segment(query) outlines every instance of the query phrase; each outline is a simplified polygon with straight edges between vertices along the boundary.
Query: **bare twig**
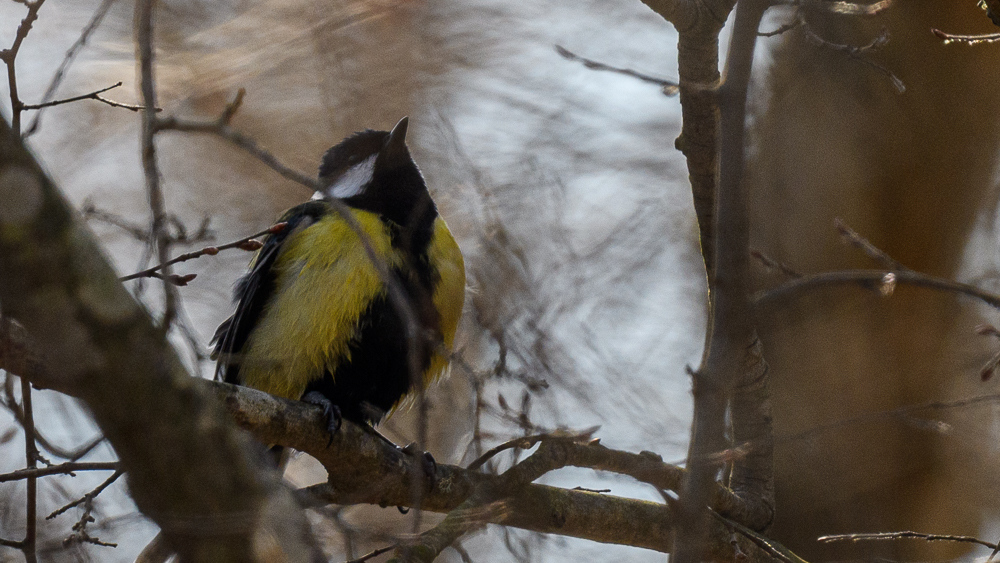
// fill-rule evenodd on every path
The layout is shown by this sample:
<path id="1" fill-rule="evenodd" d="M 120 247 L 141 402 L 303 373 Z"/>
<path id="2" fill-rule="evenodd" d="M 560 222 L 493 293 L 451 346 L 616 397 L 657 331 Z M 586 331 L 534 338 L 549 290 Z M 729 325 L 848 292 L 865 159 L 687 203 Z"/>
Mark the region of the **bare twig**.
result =
<path id="1" fill-rule="evenodd" d="M 913 271 L 888 272 L 884 270 L 847 270 L 808 275 L 798 279 L 791 280 L 774 288 L 758 293 L 754 300 L 757 305 L 769 305 L 781 298 L 785 298 L 800 292 L 824 286 L 851 284 L 858 284 L 864 287 L 877 287 L 885 282 L 887 274 L 893 274 L 892 283 L 898 283 L 948 292 L 963 294 L 979 300 L 995 308 L 1000 309 L 1000 295 L 987 292 L 970 285 Z"/>
<path id="2" fill-rule="evenodd" d="M 67 449 L 56 444 L 50 440 L 36 428 L 34 432 L 36 443 L 51 455 L 71 461 L 75 461 L 86 455 L 104 441 L 104 437 L 100 435 L 95 437 L 80 447 L 73 449 Z M 0 403 L 12 413 L 19 425 L 23 426 L 25 422 L 24 414 L 19 404 L 8 399 Z M 0 351 L 0 356 L 5 352 Z M 0 344 L 1 347 L 8 344 Z M 1 365 L 7 362 L 0 362 Z"/>
<path id="3" fill-rule="evenodd" d="M 46 517 L 46 520 L 53 519 L 73 507 L 85 502 L 91 502 L 122 475 L 124 474 L 123 470 L 118 466 L 113 474 L 97 487 L 80 498 L 56 510 Z"/>
<path id="4" fill-rule="evenodd" d="M 843 53 L 851 58 L 867 65 L 886 76 L 891 82 L 898 93 L 903 94 L 906 89 L 905 85 L 892 71 L 880 64 L 875 62 L 868 58 L 863 56 L 866 52 L 874 50 L 886 44 L 889 39 L 888 31 L 885 29 L 868 44 L 863 46 L 846 45 L 831 42 L 821 37 L 811 30 L 809 25 L 802 26 L 804 37 L 815 45 Z"/>
<path id="5" fill-rule="evenodd" d="M 42 97 L 42 103 L 48 102 L 54 97 L 55 93 L 76 57 L 85 45 L 92 33 L 97 29 L 110 8 L 116 0 L 103 0 L 88 23 L 84 28 L 79 37 L 67 51 L 62 62 L 53 77 Z M 37 131 L 40 125 L 41 111 L 35 114 L 24 134 L 25 137 L 32 135 Z"/>
<path id="6" fill-rule="evenodd" d="M 380 555 L 388 552 L 396 548 L 396 546 L 386 546 L 388 547 L 379 548 L 374 550 L 367 554 L 355 559 L 350 560 L 344 563 L 363 563 Z"/>
<path id="7" fill-rule="evenodd" d="M 81 211 L 85 219 L 95 219 L 119 228 L 126 232 L 133 238 L 138 241 L 144 241 L 148 239 L 148 231 L 146 227 L 129 221 L 119 215 L 98 209 L 89 198 L 83 204 Z"/>
<path id="8" fill-rule="evenodd" d="M 177 294 L 175 285 L 169 281 L 172 273 L 168 264 L 171 242 L 166 229 L 167 216 L 156 154 L 154 138 L 157 128 L 157 118 L 154 110 L 157 106 L 154 77 L 154 37 L 153 22 L 154 0 L 139 0 L 136 5 L 135 28 L 136 55 L 139 61 L 140 87 L 144 108 L 142 112 L 141 154 L 148 198 L 152 216 L 149 233 L 151 246 L 156 249 L 159 262 L 164 264 L 163 270 L 164 311 L 160 326 L 164 333 L 169 332 L 177 311 Z"/>
<path id="9" fill-rule="evenodd" d="M 917 539 L 921 539 L 927 541 L 945 541 L 977 544 L 993 549 L 997 549 L 998 545 L 970 536 L 931 534 L 920 533 L 912 531 L 901 531 L 899 532 L 867 533 L 846 534 L 822 536 L 816 539 L 817 541 L 827 543 L 842 541 L 848 541 L 852 542 L 876 540 Z"/>
<path id="10" fill-rule="evenodd" d="M 94 99 L 113 107 L 125 109 L 136 112 L 139 112 L 145 109 L 145 106 L 125 103 L 107 99 L 99 95 L 93 97 Z M 153 109 L 156 112 L 161 112 L 162 108 L 157 107 Z"/>
<path id="11" fill-rule="evenodd" d="M 45 467 L 30 467 L 4 474 L 0 474 L 0 482 L 6 482 L 15 481 L 60 474 L 72 475 L 76 472 L 85 471 L 120 470 L 120 462 L 68 462 L 61 464 L 53 465 Z"/>
<path id="12" fill-rule="evenodd" d="M 777 269 L 786 276 L 790 278 L 795 279 L 803 277 L 803 274 L 794 269 L 782 262 L 773 259 L 757 249 L 750 249 L 750 256 L 756 259 L 766 268 L 770 270 Z"/>
<path id="13" fill-rule="evenodd" d="M 947 33 L 933 27 L 931 31 L 935 36 L 942 40 L 944 44 L 958 43 L 960 44 L 973 45 L 989 43 L 1000 41 L 1000 33 L 976 35 L 963 35 Z"/>
<path id="14" fill-rule="evenodd" d="M 467 468 L 469 470 L 477 470 L 493 457 L 504 451 L 515 448 L 520 449 L 528 449 L 545 440 L 562 439 L 567 439 L 575 441 L 584 441 L 589 440 L 600 427 L 593 427 L 582 431 L 570 433 L 565 431 L 553 433 L 540 434 L 515 438 L 492 448 L 471 463 Z"/>
<path id="15" fill-rule="evenodd" d="M 672 97 L 678 93 L 679 85 L 675 82 L 651 76 L 631 69 L 615 67 L 610 65 L 582 57 L 559 45 L 555 45 L 555 49 L 559 55 L 569 60 L 580 62 L 588 69 L 618 73 L 660 86 L 664 94 Z"/>
<path id="16" fill-rule="evenodd" d="M 837 14 L 851 16 L 874 16 L 891 7 L 893 0 L 880 0 L 869 4 L 841 1 L 806 0 L 801 3 L 807 4 L 811 7 L 822 9 Z"/>
<path id="17" fill-rule="evenodd" d="M 112 101 L 98 95 L 121 86 L 123 82 L 118 82 L 115 84 L 95 91 L 90 93 L 69 98 L 44 102 L 37 104 L 22 104 L 22 110 L 38 110 L 49 107 L 90 99 L 97 100 L 112 106 L 138 111 L 142 110 L 143 106 L 130 105 Z M 162 111 L 159 107 L 155 111 Z"/>
<path id="18" fill-rule="evenodd" d="M 37 0 L 29 1 L 25 0 L 24 4 L 29 10 L 18 26 L 12 46 L 8 49 L 0 50 L 0 59 L 6 64 L 7 68 L 9 94 L 11 102 L 12 114 L 11 128 L 19 136 L 21 132 L 21 114 L 24 108 L 24 104 L 19 97 L 15 66 L 17 55 L 22 44 L 38 16 L 39 11 L 45 0 Z"/>
<path id="19" fill-rule="evenodd" d="M 804 25 L 806 21 L 796 13 L 796 17 L 791 21 L 783 24 L 774 30 L 769 32 L 758 32 L 757 37 L 772 37 L 780 35 Z"/>
<path id="20" fill-rule="evenodd" d="M 207 255 L 216 255 L 221 251 L 236 248 L 248 251 L 254 251 L 259 249 L 261 244 L 256 238 L 266 235 L 280 233 L 288 224 L 281 222 L 250 236 L 222 245 L 206 247 L 200 250 L 187 253 L 178 256 L 165 263 L 119 278 L 122 282 L 144 277 L 153 277 L 165 267 Z M 186 284 L 193 278 L 183 280 Z"/>
<path id="21" fill-rule="evenodd" d="M 37 558 L 36 550 L 37 530 L 37 475 L 28 475 L 26 481 L 27 488 L 26 503 L 26 533 L 22 550 L 27 563 L 34 563 Z M 39 453 L 36 447 L 31 388 L 30 384 L 27 380 L 21 379 L 22 407 L 24 416 L 25 452 L 28 470 L 36 469 L 39 459 Z"/>
<path id="22" fill-rule="evenodd" d="M 919 422 L 919 426 L 926 428 L 930 427 L 934 428 L 942 426 L 940 422 L 927 425 L 926 420 L 913 417 L 913 413 L 929 410 L 945 410 L 960 409 L 984 403 L 1000 403 L 1000 394 L 989 394 L 948 402 L 932 402 L 906 406 L 891 410 L 870 413 L 811 428 L 795 434 L 777 437 L 777 441 L 784 443 L 792 441 L 807 440 L 824 433 L 865 423 L 869 423 L 892 419 L 898 419 L 911 424 Z"/>
<path id="23" fill-rule="evenodd" d="M 230 122 L 241 107 L 246 90 L 240 88 L 233 100 L 224 109 L 221 115 L 215 121 L 202 121 L 186 120 L 172 116 L 156 121 L 156 131 L 173 131 L 203 133 L 213 134 L 226 140 L 254 156 L 258 160 L 282 176 L 308 188 L 313 191 L 319 191 L 323 188 L 318 181 L 311 177 L 307 176 L 284 164 L 275 156 L 258 145 L 254 139 L 231 127 Z"/>
<path id="24" fill-rule="evenodd" d="M 861 250 L 880 265 L 895 272 L 912 271 L 912 270 L 894 259 L 844 223 L 840 218 L 835 218 L 834 223 L 835 227 L 841 235 L 845 242 Z"/>

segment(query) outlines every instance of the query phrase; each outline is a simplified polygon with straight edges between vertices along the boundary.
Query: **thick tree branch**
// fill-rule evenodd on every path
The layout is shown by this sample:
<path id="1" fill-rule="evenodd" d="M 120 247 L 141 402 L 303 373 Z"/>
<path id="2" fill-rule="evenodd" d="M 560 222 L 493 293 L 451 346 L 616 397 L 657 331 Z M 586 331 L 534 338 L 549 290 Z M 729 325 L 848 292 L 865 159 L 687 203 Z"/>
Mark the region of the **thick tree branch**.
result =
<path id="1" fill-rule="evenodd" d="M 704 560 L 707 529 L 710 523 L 703 509 L 708 504 L 720 467 L 716 454 L 727 449 L 726 429 L 727 413 L 731 413 L 735 437 L 754 444 L 746 456 L 735 460 L 732 478 L 741 506 L 737 509 L 739 523 L 758 529 L 768 526 L 773 516 L 772 443 L 766 369 L 761 355 L 748 294 L 749 232 L 745 186 L 743 180 L 746 101 L 759 22 L 769 3 L 765 0 L 743 0 L 738 4 L 727 64 L 726 82 L 710 102 L 717 105 L 710 116 L 708 104 L 697 113 L 684 114 L 684 127 L 708 129 L 712 123 L 720 133 L 712 148 L 719 151 L 718 188 L 713 230 L 714 255 L 706 253 L 710 295 L 710 318 L 702 366 L 693 374 L 694 420 L 688 458 L 689 471 L 681 489 L 679 527 L 673 558 L 680 563 L 692 563 Z M 718 30 L 709 45 L 706 34 L 697 36 L 704 53 L 698 62 L 705 77 L 717 73 Z M 689 157 L 697 208 L 698 189 Z M 698 148 L 697 154 L 708 155 L 708 146 Z M 684 46 L 686 33 L 681 33 L 680 47 Z M 707 184 L 709 170 L 701 169 Z M 685 81 L 682 73 L 682 103 Z M 703 250 L 712 246 L 703 240 Z M 688 148 L 685 134 L 682 149 Z"/>
<path id="2" fill-rule="evenodd" d="M 662 463 L 655 454 L 618 452 L 594 443 L 578 443 L 571 440 L 555 440 L 517 466 L 517 472 L 499 477 L 439 463 L 431 486 L 424 493 L 421 507 L 428 511 L 449 513 L 457 509 L 466 510 L 503 500 L 503 507 L 474 513 L 484 521 L 541 532 L 669 552 L 675 519 L 669 506 L 596 493 L 529 484 L 524 481 L 559 467 L 573 465 L 623 473 L 653 485 L 677 490 L 684 470 Z M 346 420 L 330 442 L 321 408 L 296 401 L 282 399 L 248 388 L 206 381 L 218 394 L 239 425 L 251 431 L 261 442 L 285 445 L 315 456 L 329 472 L 329 482 L 302 490 L 302 504 L 373 504 L 383 506 L 411 506 L 410 474 L 420 462 L 385 443 L 369 431 Z M 734 536 L 741 551 L 755 560 L 772 560 L 750 535 L 737 532 L 717 519 L 710 520 L 709 544 L 714 557 L 732 560 Z M 730 498 L 720 486 L 716 501 L 723 508 Z M 478 491 L 488 491 L 478 498 L 485 504 L 465 503 Z M 466 511 L 452 519 L 454 523 L 473 513 Z M 462 521 L 471 528 L 479 522 Z"/>
<path id="3" fill-rule="evenodd" d="M 256 448 L 227 424 L 214 399 L 193 383 L 163 335 L 117 279 L 92 238 L 5 121 L 0 124 L 0 299 L 4 313 L 21 323 L 44 352 L 45 384 L 83 399 L 114 448 L 129 476 L 129 486 L 137 506 L 161 526 L 173 547 L 187 560 L 257 560 L 261 548 L 284 554 L 289 560 L 304 561 L 318 558 L 318 552 L 307 539 L 307 523 L 274 474 L 260 469 L 264 465 L 251 454 Z M 212 522 L 221 523 L 213 532 Z"/>

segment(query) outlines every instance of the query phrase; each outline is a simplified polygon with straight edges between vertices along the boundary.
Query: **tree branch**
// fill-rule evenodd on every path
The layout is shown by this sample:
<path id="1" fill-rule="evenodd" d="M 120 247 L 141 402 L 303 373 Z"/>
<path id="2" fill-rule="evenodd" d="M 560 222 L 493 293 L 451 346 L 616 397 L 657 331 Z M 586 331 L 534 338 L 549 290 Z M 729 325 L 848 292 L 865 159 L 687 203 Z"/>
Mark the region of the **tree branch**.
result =
<path id="1" fill-rule="evenodd" d="M 438 463 L 430 487 L 424 492 L 421 509 L 449 513 L 457 509 L 468 510 L 477 502 L 462 505 L 478 491 L 487 491 L 477 499 L 486 504 L 503 499 L 503 510 L 478 512 L 484 521 L 536 531 L 669 552 L 676 518 L 668 506 L 604 494 L 531 484 L 525 481 L 556 468 L 571 465 L 620 472 L 646 482 L 678 488 L 684 470 L 662 463 L 655 454 L 616 452 L 594 442 L 576 443 L 571 439 L 555 439 L 516 466 L 516 472 L 497 476 Z M 261 443 L 278 444 L 311 454 L 328 470 L 328 482 L 300 490 L 300 500 L 304 505 L 365 503 L 383 506 L 412 506 L 409 475 L 421 462 L 380 440 L 369 431 L 346 420 L 331 442 L 320 407 L 279 398 L 248 388 L 204 380 L 201 384 L 212 386 L 239 425 L 253 433 Z M 712 519 L 708 544 L 717 557 L 733 559 L 733 529 Z M 746 534 L 737 533 L 738 544 L 743 552 L 771 560 Z M 725 499 L 712 501 L 724 506 Z M 720 495 L 727 496 L 720 486 Z"/>
<path id="2" fill-rule="evenodd" d="M 266 472 L 250 441 L 227 424 L 214 399 L 194 384 L 162 333 L 121 284 L 90 234 L 5 122 L 0 123 L 0 299 L 5 313 L 23 325 L 45 355 L 43 361 L 45 384 L 83 399 L 129 474 L 129 488 L 138 507 L 159 525 L 182 558 L 197 559 L 211 553 L 224 560 L 257 560 L 255 539 L 263 533 L 276 540 L 269 546 L 300 562 L 318 559 L 318 551 L 308 539 L 306 520 L 272 472 Z"/>
<path id="3" fill-rule="evenodd" d="M 692 563 L 704 560 L 706 532 L 710 523 L 703 511 L 710 498 L 720 466 L 714 454 L 727 449 L 726 429 L 727 413 L 732 412 L 733 437 L 756 444 L 747 456 L 733 465 L 732 482 L 741 500 L 739 523 L 758 529 L 766 527 L 773 517 L 772 441 L 766 369 L 760 350 L 748 294 L 749 256 L 749 223 L 743 171 L 744 167 L 746 103 L 759 22 L 769 3 L 765 0 L 743 0 L 738 4 L 727 64 L 727 76 L 717 101 L 721 115 L 717 147 L 720 155 L 717 214 L 714 218 L 714 267 L 709 266 L 710 309 L 705 351 L 701 366 L 693 374 L 694 420 L 687 466 L 689 470 L 681 490 L 679 524 L 674 557 L 680 563 Z M 701 119 L 695 126 L 707 127 L 708 115 L 692 115 L 691 119 Z M 717 60 L 701 72 L 717 72 Z M 688 126 L 689 115 L 684 115 L 684 123 Z M 717 31 L 714 44 L 717 50 Z"/>

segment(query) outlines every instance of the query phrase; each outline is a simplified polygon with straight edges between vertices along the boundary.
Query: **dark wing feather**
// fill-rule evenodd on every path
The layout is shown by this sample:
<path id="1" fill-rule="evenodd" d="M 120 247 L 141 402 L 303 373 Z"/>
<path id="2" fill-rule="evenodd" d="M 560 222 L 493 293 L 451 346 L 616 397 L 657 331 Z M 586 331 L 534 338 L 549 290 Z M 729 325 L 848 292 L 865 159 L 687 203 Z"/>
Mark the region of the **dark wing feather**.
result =
<path id="1" fill-rule="evenodd" d="M 235 384 L 240 384 L 239 369 L 240 355 L 251 333 L 256 326 L 275 288 L 275 275 L 272 268 L 285 240 L 294 233 L 311 224 L 319 217 L 329 211 L 329 205 L 321 201 L 313 201 L 295 207 L 287 211 L 280 220 L 288 225 L 279 233 L 268 235 L 253 262 L 251 270 L 237 282 L 234 292 L 236 310 L 233 315 L 221 323 L 211 342 L 216 345 L 211 356 L 217 360 L 216 379 Z"/>

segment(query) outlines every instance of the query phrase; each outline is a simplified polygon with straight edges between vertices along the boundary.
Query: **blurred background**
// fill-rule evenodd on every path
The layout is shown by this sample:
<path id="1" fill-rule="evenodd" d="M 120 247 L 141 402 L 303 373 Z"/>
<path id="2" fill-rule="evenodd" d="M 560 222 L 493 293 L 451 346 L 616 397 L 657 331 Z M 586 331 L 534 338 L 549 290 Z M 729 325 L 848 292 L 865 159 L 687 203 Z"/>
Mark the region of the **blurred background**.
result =
<path id="1" fill-rule="evenodd" d="M 409 146 L 465 255 L 469 282 L 451 378 L 431 390 L 430 450 L 441 463 L 467 463 L 485 448 L 519 435 L 565 426 L 576 429 L 601 425 L 596 434 L 609 448 L 656 451 L 667 461 L 683 462 L 691 416 L 690 383 L 684 367 L 700 360 L 705 327 L 705 286 L 684 159 L 672 146 L 680 130 L 680 103 L 655 84 L 618 73 L 594 71 L 557 53 L 557 44 L 583 57 L 665 79 L 676 79 L 676 32 L 638 1 L 350 0 L 342 2 L 169 0 L 158 3 L 158 100 L 165 114 L 213 120 L 241 87 L 248 93 L 233 123 L 290 166 L 312 176 L 325 149 L 362 128 L 388 129 L 403 115 L 410 115 Z M 804 8 L 811 30 L 835 44 L 863 45 L 888 28 L 890 44 L 863 57 L 892 72 L 907 88 L 901 94 L 881 69 L 810 41 L 799 29 L 761 42 L 753 90 L 750 141 L 754 247 L 804 273 L 874 265 L 841 241 L 832 223 L 837 216 L 909 268 L 994 288 L 1000 257 L 996 251 L 996 46 L 944 46 L 929 33 L 930 26 L 957 33 L 989 32 L 991 24 L 971 1 L 903 3 L 865 20 Z M 761 309 L 761 332 L 774 383 L 778 517 L 772 535 L 811 561 L 885 557 L 927 560 L 982 553 L 921 543 L 824 545 L 814 539 L 828 533 L 905 530 L 998 537 L 993 443 L 999 414 L 994 400 L 892 414 L 893 409 L 995 394 L 995 382 L 982 382 L 978 371 L 998 346 L 973 330 L 996 315 L 961 297 L 901 287 L 889 298 L 852 286 L 788 298 Z M 90 224 L 123 276 L 151 263 L 146 245 L 126 227 L 146 228 L 148 211 L 138 149 L 139 117 L 127 110 L 89 101 L 47 108 L 27 143 Z M 240 238 L 268 227 L 282 211 L 312 195 L 221 140 L 168 131 L 157 138 L 168 208 L 192 240 L 190 249 Z M 214 366 L 205 356 L 213 330 L 231 311 L 231 290 L 251 255 L 233 250 L 182 264 L 175 271 L 199 276 L 183 289 L 183 324 L 171 336 L 193 371 L 210 377 Z M 157 530 L 129 502 L 124 480 L 99 496 L 90 533 L 119 547 L 63 546 L 75 512 L 39 523 L 41 557 L 54 561 L 131 561 Z M 114 2 L 57 91 L 58 99 L 125 82 L 105 97 L 136 104 L 131 3 Z M 36 102 L 101 1 L 48 0 L 16 60 L 21 99 Z M 490 527 L 460 544 L 474 561 L 663 560 L 659 553 Z M 393 508 L 349 507 L 316 512 L 314 523 L 334 562 L 362 555 L 410 527 Z M 99 432 L 73 399 L 38 391 L 35 417 L 43 434 L 68 448 L 85 442 Z M 564 470 L 544 478 L 550 484 L 612 490 L 612 494 L 661 501 L 654 489 L 591 471 Z M 42 478 L 39 513 L 45 515 L 96 486 L 106 474 Z M 0 484 L 0 538 L 19 538 L 24 529 L 23 482 Z M 0 410 L 0 473 L 23 467 L 23 438 L 8 410 Z M 324 480 L 323 470 L 305 455 L 294 458 L 285 477 L 299 487 Z M 25 7 L 0 2 L 0 45 L 9 46 Z M 398 413 L 384 427 L 399 444 L 415 439 L 415 411 Z M 163 301 L 156 283 L 127 282 L 154 313 Z M 774 9 L 764 27 L 772 30 L 794 16 L 789 7 Z M 758 288 L 774 287 L 785 279 L 760 267 Z M 111 459 L 114 453 L 102 445 L 85 459 Z M 2 85 L 0 109 L 9 118 L 9 96 Z M 0 547 L 0 561 L 21 557 Z M 443 560 L 460 561 L 459 552 L 447 550 Z"/>

